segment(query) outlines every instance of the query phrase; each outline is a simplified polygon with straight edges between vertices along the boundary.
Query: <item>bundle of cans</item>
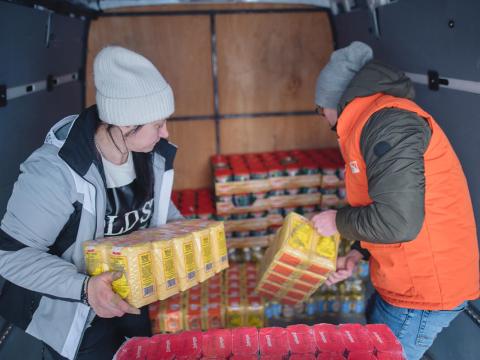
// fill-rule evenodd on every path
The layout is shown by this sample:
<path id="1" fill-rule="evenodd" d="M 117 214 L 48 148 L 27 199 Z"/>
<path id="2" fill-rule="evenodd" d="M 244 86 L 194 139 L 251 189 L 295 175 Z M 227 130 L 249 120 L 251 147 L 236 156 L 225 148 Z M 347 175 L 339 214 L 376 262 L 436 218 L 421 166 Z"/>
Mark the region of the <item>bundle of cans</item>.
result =
<path id="1" fill-rule="evenodd" d="M 233 264 L 225 273 L 216 276 L 184 293 L 150 305 L 149 312 L 153 333 L 174 333 L 184 330 L 204 330 L 231 327 L 251 326 L 258 327 L 264 326 L 264 304 L 263 299 L 253 293 L 258 280 L 257 264 L 253 263 L 244 263 L 242 264 Z"/>
<path id="2" fill-rule="evenodd" d="M 401 344 L 388 327 L 382 324 L 372 325 L 347 324 L 336 326 L 329 324 L 318 324 L 311 327 L 301 324 L 282 328 L 277 327 L 260 329 L 249 327 L 230 329 L 215 329 L 204 332 L 196 331 L 189 331 L 178 334 L 168 334 L 156 335 L 150 338 L 132 338 L 122 345 L 115 356 L 115 360 L 127 360 L 140 359 L 144 360 L 207 359 L 251 360 L 256 359 L 283 360 L 306 360 L 310 359 L 331 360 L 405 360 Z"/>

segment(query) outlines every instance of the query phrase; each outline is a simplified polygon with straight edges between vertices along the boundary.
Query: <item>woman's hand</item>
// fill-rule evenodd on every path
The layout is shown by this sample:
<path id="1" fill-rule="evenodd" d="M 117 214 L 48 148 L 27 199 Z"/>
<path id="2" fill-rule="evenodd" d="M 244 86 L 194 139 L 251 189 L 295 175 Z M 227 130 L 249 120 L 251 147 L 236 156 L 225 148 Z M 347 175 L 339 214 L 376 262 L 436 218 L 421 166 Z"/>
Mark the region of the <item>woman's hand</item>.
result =
<path id="1" fill-rule="evenodd" d="M 351 277 L 356 268 L 358 263 L 363 257 L 363 256 L 359 251 L 355 250 L 351 250 L 345 257 L 337 257 L 337 268 L 335 272 L 330 273 L 325 283 L 326 285 L 330 286 L 334 284 L 344 280 Z"/>
<path id="2" fill-rule="evenodd" d="M 127 313 L 139 315 L 140 314 L 140 310 L 130 305 L 126 302 L 117 294 L 112 289 L 112 282 L 118 279 L 122 276 L 122 272 L 106 272 L 99 275 L 91 277 L 88 283 L 88 287 L 87 291 L 88 295 L 88 302 L 98 316 L 104 318 L 120 317 Z"/>

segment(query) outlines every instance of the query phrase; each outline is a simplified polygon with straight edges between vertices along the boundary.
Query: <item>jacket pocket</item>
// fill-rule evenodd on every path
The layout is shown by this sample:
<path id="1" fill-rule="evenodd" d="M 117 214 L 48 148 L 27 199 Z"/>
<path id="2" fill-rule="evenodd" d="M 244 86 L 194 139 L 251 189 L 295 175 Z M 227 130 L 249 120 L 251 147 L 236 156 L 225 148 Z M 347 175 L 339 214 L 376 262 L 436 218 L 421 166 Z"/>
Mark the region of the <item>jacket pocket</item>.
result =
<path id="1" fill-rule="evenodd" d="M 415 295 L 413 283 L 403 247 L 403 244 L 398 243 L 396 244 L 369 244 L 366 246 L 371 255 L 370 259 L 371 279 L 374 286 L 380 293 L 384 293 L 391 296 L 400 295 L 401 297 Z"/>

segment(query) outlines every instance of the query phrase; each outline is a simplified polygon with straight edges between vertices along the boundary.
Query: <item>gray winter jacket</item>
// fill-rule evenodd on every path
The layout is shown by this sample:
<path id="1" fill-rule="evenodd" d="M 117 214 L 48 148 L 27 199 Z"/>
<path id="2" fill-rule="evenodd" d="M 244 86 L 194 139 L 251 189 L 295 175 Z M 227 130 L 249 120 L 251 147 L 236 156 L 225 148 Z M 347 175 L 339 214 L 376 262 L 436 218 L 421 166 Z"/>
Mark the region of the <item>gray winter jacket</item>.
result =
<path id="1" fill-rule="evenodd" d="M 21 173 L 16 183 L 0 228 L 0 274 L 7 281 L 0 299 L 0 314 L 8 320 L 49 345 L 64 357 L 72 359 L 76 356 L 83 334 L 95 315 L 92 309 L 80 302 L 81 290 L 86 275 L 82 246 L 84 241 L 103 237 L 106 203 L 103 167 L 94 146 L 93 137 L 98 119 L 96 107 L 92 106 L 79 115 L 73 115 L 65 118 L 52 127 L 46 138 L 44 145 L 35 151 L 20 167 Z M 163 139 L 153 150 L 154 188 L 154 208 L 150 226 L 155 227 L 182 216 L 170 201 L 173 178 L 173 161 L 177 148 Z"/>
<path id="2" fill-rule="evenodd" d="M 400 109 L 388 108 L 379 111 L 372 115 L 362 131 L 360 145 L 367 169 L 369 195 L 374 203 L 361 207 L 346 207 L 339 210 L 336 219 L 337 227 L 342 235 L 349 239 L 388 244 L 409 241 L 415 239 L 421 229 L 424 219 L 424 195 L 425 191 L 424 160 L 423 156 L 431 139 L 431 130 L 425 120 L 414 113 Z M 364 66 L 352 81 L 343 95 L 338 109 L 340 115 L 355 97 L 364 97 L 379 93 L 410 99 L 414 98 L 414 90 L 410 79 L 402 73 L 379 62 L 373 61 Z M 361 250 L 358 243 L 353 247 Z M 368 256 L 368 252 L 363 251 L 364 256 Z"/>

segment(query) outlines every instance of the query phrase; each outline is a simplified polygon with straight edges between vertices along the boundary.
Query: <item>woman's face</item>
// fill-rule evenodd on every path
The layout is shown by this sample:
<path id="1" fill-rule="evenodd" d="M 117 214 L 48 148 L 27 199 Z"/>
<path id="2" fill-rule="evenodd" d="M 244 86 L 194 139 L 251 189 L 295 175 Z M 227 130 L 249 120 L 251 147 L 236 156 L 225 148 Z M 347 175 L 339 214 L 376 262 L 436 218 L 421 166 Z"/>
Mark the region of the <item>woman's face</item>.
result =
<path id="1" fill-rule="evenodd" d="M 124 126 L 120 127 L 125 139 L 125 143 L 129 151 L 138 152 L 144 152 L 146 153 L 151 151 L 161 138 L 168 138 L 169 134 L 167 129 L 166 118 L 161 120 L 156 121 L 140 126 Z"/>

